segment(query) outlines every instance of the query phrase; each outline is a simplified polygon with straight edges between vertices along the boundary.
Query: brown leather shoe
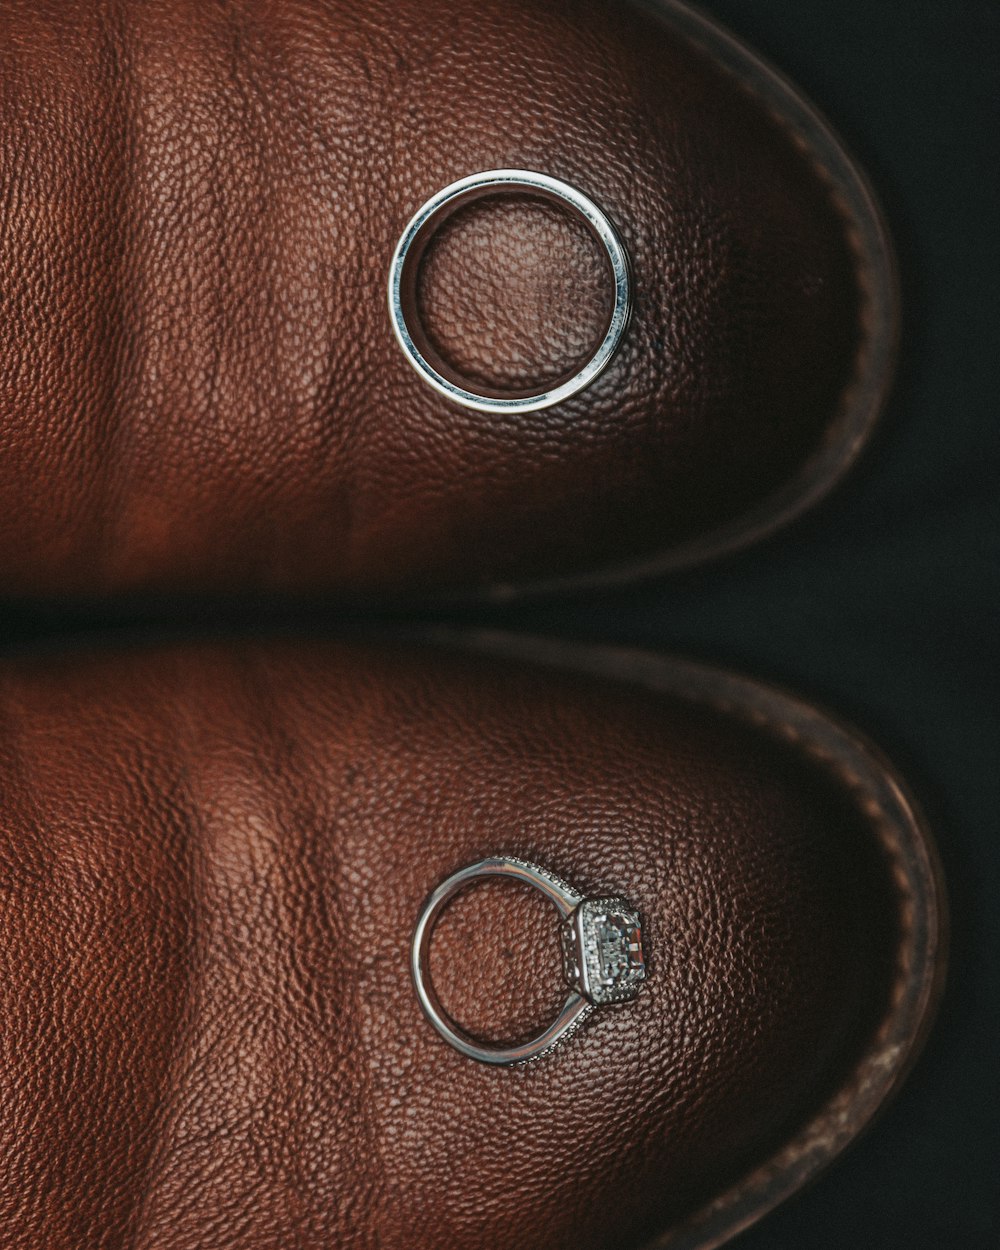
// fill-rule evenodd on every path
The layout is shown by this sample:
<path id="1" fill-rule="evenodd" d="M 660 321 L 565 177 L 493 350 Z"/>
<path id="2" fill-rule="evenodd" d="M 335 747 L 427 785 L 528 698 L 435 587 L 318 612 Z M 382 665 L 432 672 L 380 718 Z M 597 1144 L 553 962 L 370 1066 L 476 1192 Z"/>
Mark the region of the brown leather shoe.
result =
<path id="1" fill-rule="evenodd" d="M 317 591 L 360 597 L 459 589 L 506 595 L 526 585 L 560 586 L 675 568 L 748 543 L 813 503 L 840 477 L 867 437 L 886 388 L 896 320 L 891 263 L 884 231 L 863 176 L 800 94 L 713 23 L 674 0 L 641 4 L 595 0 L 296 0 L 276 5 L 168 0 L 108 7 L 90 0 L 0 2 L 0 287 L 0 587 L 18 596 Z M 386 298 L 390 258 L 411 213 L 453 180 L 503 166 L 542 172 L 584 192 L 610 219 L 632 263 L 633 316 L 621 350 L 592 386 L 558 406 L 513 417 L 461 408 L 422 382 L 392 336 Z M 432 233 L 415 279 L 415 318 L 441 365 L 470 387 L 501 395 L 543 390 L 589 361 L 605 330 L 612 298 L 603 250 L 578 213 L 529 196 L 496 194 L 467 205 Z"/>
<path id="2" fill-rule="evenodd" d="M 0 1206 L 5 1250 L 61 1250 L 382 1246 L 382 1250 L 509 1250 L 716 1246 L 814 1176 L 867 1124 L 913 1061 L 941 981 L 943 905 L 933 846 L 904 786 L 873 748 L 811 706 L 760 684 L 688 663 L 630 653 L 481 638 L 462 642 L 465 654 L 424 646 L 297 645 L 212 647 L 7 663 L 0 675 L 2 829 Z M 624 895 L 641 916 L 645 976 L 633 1001 L 597 1008 L 579 1031 L 528 1067 L 495 1067 L 466 1058 L 437 1034 L 419 1008 L 410 973 L 410 939 L 426 895 L 459 868 L 498 853 L 537 863 L 591 897 Z M 431 944 L 431 971 L 442 1006 L 469 1034 L 498 1046 L 536 1035 L 566 999 L 553 908 L 540 893 L 500 880 L 462 894 L 441 916 Z"/>

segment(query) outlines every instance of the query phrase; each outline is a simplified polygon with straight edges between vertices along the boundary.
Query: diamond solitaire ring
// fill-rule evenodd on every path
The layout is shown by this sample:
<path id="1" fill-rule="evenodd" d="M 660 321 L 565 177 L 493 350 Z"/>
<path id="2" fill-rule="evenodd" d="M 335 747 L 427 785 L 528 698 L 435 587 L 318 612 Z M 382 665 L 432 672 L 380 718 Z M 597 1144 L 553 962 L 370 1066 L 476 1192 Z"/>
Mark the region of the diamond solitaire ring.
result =
<path id="1" fill-rule="evenodd" d="M 467 1057 L 492 1065 L 516 1065 L 540 1057 L 574 1032 L 594 1009 L 626 1002 L 636 997 L 646 974 L 640 916 L 623 897 L 585 898 L 543 867 L 512 857 L 492 857 L 468 866 L 446 879 L 428 898 L 420 914 L 412 941 L 411 966 L 417 996 L 430 1022 L 445 1040 Z M 449 899 L 478 880 L 490 877 L 507 877 L 536 887 L 554 904 L 561 918 L 559 933 L 566 979 L 571 991 L 557 1019 L 537 1037 L 524 1044 L 508 1047 L 483 1045 L 463 1032 L 448 1016 L 437 997 L 429 975 L 429 949 L 435 922 Z"/>

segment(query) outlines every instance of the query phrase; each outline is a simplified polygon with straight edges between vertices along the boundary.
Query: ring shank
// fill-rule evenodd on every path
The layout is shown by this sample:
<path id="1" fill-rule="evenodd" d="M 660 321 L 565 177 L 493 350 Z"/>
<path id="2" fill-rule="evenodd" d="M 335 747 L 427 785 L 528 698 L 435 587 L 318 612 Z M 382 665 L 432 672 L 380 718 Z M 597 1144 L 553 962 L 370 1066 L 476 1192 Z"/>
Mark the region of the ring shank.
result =
<path id="1" fill-rule="evenodd" d="M 592 200 L 568 184 L 547 175 L 523 170 L 492 170 L 457 181 L 436 194 L 414 215 L 401 236 L 390 265 L 388 299 L 392 330 L 407 360 L 430 386 L 454 402 L 471 409 L 498 414 L 527 413 L 552 406 L 587 388 L 607 368 L 620 346 L 631 316 L 632 300 L 631 272 L 627 251 L 612 222 Z M 447 375 L 445 369 L 410 318 L 415 311 L 416 271 L 428 239 L 451 214 L 470 201 L 495 192 L 523 193 L 549 199 L 578 213 L 604 248 L 614 289 L 614 305 L 606 331 L 596 351 L 581 369 L 538 392 L 516 395 L 490 394 L 469 390 Z"/>
<path id="2" fill-rule="evenodd" d="M 450 1020 L 435 992 L 429 970 L 429 949 L 435 923 L 446 904 L 457 894 L 478 880 L 491 877 L 507 877 L 527 883 L 540 890 L 556 907 L 564 920 L 571 915 L 583 899 L 561 881 L 536 866 L 512 857 L 491 857 L 469 866 L 452 875 L 431 894 L 422 910 L 414 933 L 411 951 L 411 968 L 418 1000 L 431 1023 L 442 1037 L 465 1056 L 490 1065 L 508 1066 L 527 1062 L 545 1053 L 570 1032 L 574 1031 L 593 1009 L 592 1005 L 576 991 L 571 991 L 557 1019 L 536 1038 L 514 1047 L 490 1046 L 476 1041 L 461 1030 Z"/>

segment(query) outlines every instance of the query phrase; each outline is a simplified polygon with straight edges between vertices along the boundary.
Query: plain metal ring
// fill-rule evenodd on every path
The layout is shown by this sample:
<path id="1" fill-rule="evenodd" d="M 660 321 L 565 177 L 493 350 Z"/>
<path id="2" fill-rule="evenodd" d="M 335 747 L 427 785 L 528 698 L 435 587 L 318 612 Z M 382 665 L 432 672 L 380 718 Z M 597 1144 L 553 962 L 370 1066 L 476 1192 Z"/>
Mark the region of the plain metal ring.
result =
<path id="1" fill-rule="evenodd" d="M 486 1064 L 509 1066 L 539 1058 L 576 1030 L 596 1007 L 632 1000 L 646 976 L 639 919 L 624 898 L 586 899 L 546 869 L 514 857 L 498 856 L 484 859 L 452 874 L 429 896 L 419 916 L 411 945 L 411 969 L 416 993 L 422 1009 L 438 1033 L 462 1055 Z M 561 937 L 567 976 L 573 987 L 555 1021 L 538 1036 L 520 1046 L 485 1046 L 466 1034 L 448 1017 L 435 992 L 429 972 L 429 949 L 435 923 L 447 902 L 475 881 L 490 877 L 508 877 L 529 884 L 543 893 L 556 908 L 562 920 Z M 612 980 L 600 980 L 599 934 L 601 923 L 608 927 L 610 914 L 612 935 L 619 937 L 619 958 Z"/>
<path id="2" fill-rule="evenodd" d="M 632 288 L 630 264 L 626 248 L 610 219 L 590 198 L 567 183 L 539 172 L 502 168 L 476 174 L 454 182 L 431 197 L 410 220 L 397 245 L 390 265 L 388 291 L 389 311 L 393 331 L 407 360 L 430 386 L 450 400 L 465 407 L 492 414 L 520 414 L 544 409 L 570 398 L 591 385 L 607 368 L 621 345 L 632 314 Z M 554 200 L 578 212 L 604 247 L 615 289 L 614 307 L 605 335 L 591 359 L 575 374 L 540 392 L 515 396 L 471 391 L 448 378 L 431 350 L 407 319 L 417 269 L 425 244 L 445 218 L 470 201 L 498 191 L 521 192 Z"/>

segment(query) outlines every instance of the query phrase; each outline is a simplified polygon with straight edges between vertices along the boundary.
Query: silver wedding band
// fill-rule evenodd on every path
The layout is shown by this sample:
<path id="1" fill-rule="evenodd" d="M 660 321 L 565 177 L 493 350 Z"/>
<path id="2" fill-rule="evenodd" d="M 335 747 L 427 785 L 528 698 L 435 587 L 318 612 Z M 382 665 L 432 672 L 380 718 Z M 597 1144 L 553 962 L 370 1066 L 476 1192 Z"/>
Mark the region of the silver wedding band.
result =
<path id="1" fill-rule="evenodd" d="M 633 1000 L 647 974 L 639 916 L 625 899 L 618 897 L 587 899 L 544 868 L 515 857 L 486 858 L 451 875 L 429 896 L 420 914 L 412 940 L 411 969 L 417 997 L 429 1021 L 443 1038 L 464 1056 L 489 1065 L 516 1065 L 539 1058 L 574 1033 L 595 1008 Z M 561 919 L 560 932 L 565 976 L 572 989 L 555 1021 L 538 1036 L 522 1045 L 492 1046 L 476 1041 L 452 1021 L 438 999 L 429 973 L 429 952 L 434 926 L 445 905 L 457 894 L 480 879 L 503 876 L 534 886 L 553 903 Z"/>
<path id="2" fill-rule="evenodd" d="M 410 220 L 397 245 L 390 265 L 388 298 L 392 328 L 407 360 L 428 385 L 455 403 L 481 412 L 512 415 L 540 410 L 567 400 L 590 386 L 607 368 L 621 345 L 631 316 L 632 290 L 629 259 L 622 240 L 609 218 L 589 197 L 567 183 L 544 174 L 516 169 L 499 169 L 476 174 L 450 184 L 429 199 Z M 415 295 L 419 262 L 430 239 L 447 217 L 473 200 L 496 193 L 524 193 L 555 201 L 580 215 L 604 248 L 614 289 L 614 306 L 602 343 L 579 371 L 538 392 L 516 395 L 475 391 L 448 377 L 445 364 L 439 360 L 419 329 Z"/>

